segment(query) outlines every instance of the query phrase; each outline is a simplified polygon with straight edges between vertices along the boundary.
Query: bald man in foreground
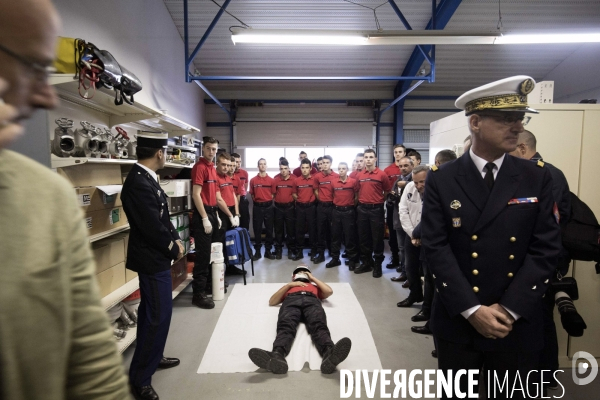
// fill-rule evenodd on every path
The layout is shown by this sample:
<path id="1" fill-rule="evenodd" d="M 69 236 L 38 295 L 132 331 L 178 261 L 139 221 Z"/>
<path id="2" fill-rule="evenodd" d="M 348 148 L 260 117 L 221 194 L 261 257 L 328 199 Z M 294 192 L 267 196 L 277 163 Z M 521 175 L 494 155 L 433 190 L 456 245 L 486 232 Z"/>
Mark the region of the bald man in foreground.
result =
<path id="1" fill-rule="evenodd" d="M 38 108 L 51 109 L 57 105 L 57 98 L 47 79 L 46 68 L 52 65 L 60 21 L 49 0 L 0 0 L 0 115 L 0 277 L 0 399 L 20 400 L 31 399 L 57 400 L 70 399 L 130 399 L 129 389 L 107 316 L 100 302 L 99 290 L 95 278 L 95 265 L 91 254 L 82 212 L 78 205 L 72 188 L 64 179 L 38 163 L 5 148 L 23 132 L 22 122 Z M 34 251 L 27 251 L 28 244 L 34 244 Z"/>

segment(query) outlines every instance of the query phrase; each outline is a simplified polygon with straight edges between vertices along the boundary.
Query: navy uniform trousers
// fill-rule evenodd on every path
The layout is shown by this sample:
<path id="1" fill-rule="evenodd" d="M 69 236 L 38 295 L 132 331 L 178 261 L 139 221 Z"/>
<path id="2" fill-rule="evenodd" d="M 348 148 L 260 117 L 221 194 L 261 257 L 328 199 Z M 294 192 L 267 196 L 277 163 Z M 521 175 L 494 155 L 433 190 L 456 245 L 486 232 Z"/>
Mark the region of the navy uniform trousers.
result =
<path id="1" fill-rule="evenodd" d="M 304 322 L 308 332 L 320 355 L 322 356 L 327 347 L 335 345 L 333 344 L 327 324 L 326 315 L 320 300 L 308 292 L 304 292 L 305 294 L 293 293 L 287 296 L 284 300 L 279 311 L 277 326 L 277 335 L 272 348 L 281 347 L 285 350 L 285 355 L 289 354 L 296 335 L 298 324 Z"/>
<path id="2" fill-rule="evenodd" d="M 316 254 L 317 250 L 317 241 L 316 206 L 314 202 L 312 203 L 296 203 L 296 229 L 297 251 L 303 251 L 305 239 L 305 233 L 308 232 L 312 254 Z"/>
<path id="3" fill-rule="evenodd" d="M 138 387 L 150 385 L 152 376 L 156 370 L 162 358 L 169 330 L 172 312 L 172 288 L 171 271 L 167 270 L 150 275 L 139 273 L 140 295 L 141 299 L 138 310 L 137 335 L 137 342 L 129 372 L 130 381 L 132 385 Z"/>

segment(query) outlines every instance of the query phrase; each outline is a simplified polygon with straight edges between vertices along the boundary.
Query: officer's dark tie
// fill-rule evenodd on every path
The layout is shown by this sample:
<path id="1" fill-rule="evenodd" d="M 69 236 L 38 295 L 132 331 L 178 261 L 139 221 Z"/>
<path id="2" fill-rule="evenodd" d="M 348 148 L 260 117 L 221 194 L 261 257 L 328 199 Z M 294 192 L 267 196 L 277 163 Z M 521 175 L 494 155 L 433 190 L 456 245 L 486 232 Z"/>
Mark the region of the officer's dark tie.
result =
<path id="1" fill-rule="evenodd" d="M 494 179 L 493 170 L 496 164 L 489 162 L 484 166 L 487 171 L 484 177 L 484 181 L 490 190 L 491 190 L 494 184 Z"/>

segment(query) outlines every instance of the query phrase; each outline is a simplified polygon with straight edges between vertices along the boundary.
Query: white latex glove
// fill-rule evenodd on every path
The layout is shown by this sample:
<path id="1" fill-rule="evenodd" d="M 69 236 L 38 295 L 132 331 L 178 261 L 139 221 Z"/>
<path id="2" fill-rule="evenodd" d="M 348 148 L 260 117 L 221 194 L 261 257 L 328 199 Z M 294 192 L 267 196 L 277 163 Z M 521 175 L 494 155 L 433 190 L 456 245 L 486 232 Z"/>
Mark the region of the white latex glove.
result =
<path id="1" fill-rule="evenodd" d="M 206 234 L 210 234 L 212 231 L 212 226 L 207 216 L 206 218 L 202 218 L 202 221 L 204 228 Z"/>
<path id="2" fill-rule="evenodd" d="M 239 226 L 239 218 L 236 216 L 231 215 L 233 216 L 229 217 L 232 227 L 234 228 Z"/>
<path id="3" fill-rule="evenodd" d="M 222 225 L 222 221 L 220 219 L 218 215 L 216 215 L 216 217 L 218 221 L 218 228 L 221 229 Z"/>

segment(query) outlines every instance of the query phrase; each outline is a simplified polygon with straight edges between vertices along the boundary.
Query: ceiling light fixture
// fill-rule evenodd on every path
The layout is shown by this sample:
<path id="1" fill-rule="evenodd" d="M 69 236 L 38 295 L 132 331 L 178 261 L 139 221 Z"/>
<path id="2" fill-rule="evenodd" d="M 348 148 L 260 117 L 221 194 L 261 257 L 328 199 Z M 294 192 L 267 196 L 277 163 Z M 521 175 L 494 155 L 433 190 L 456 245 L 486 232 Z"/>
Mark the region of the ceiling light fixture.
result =
<path id="1" fill-rule="evenodd" d="M 555 33 L 551 34 L 500 34 L 496 32 L 463 32 L 436 30 L 417 30 L 380 32 L 376 31 L 345 31 L 323 30 L 268 30 L 232 28 L 232 39 L 234 43 L 285 44 L 308 45 L 460 45 L 483 44 L 539 44 L 600 42 L 600 33 L 564 34 Z"/>

